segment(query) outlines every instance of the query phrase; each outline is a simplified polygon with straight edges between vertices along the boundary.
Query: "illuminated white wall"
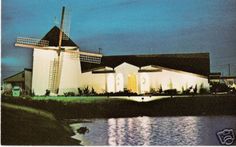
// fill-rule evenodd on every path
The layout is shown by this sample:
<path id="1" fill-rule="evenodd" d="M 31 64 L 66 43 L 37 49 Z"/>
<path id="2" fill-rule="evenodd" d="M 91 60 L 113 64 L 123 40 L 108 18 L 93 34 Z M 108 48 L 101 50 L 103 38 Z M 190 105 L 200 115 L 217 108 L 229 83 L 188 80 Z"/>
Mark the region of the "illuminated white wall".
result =
<path id="1" fill-rule="evenodd" d="M 107 92 L 115 92 L 115 75 L 113 73 L 109 73 L 108 75 L 107 73 Z"/>
<path id="2" fill-rule="evenodd" d="M 48 90 L 49 88 L 49 78 L 50 64 L 53 59 L 53 58 L 57 57 L 57 53 L 54 51 L 48 51 L 44 50 L 34 49 L 33 56 L 33 65 L 32 82 L 32 91 L 34 91 L 35 95 L 44 95 L 47 88 Z"/>
<path id="3" fill-rule="evenodd" d="M 148 74 L 151 80 L 150 81 L 151 88 L 158 90 L 160 87 L 161 84 L 163 90 L 170 89 L 170 85 L 172 85 L 172 88 L 179 90 L 177 91 L 182 91 L 182 86 L 185 90 L 186 89 L 192 86 L 194 89 L 195 85 L 197 85 L 199 90 L 201 84 L 203 84 L 204 87 L 209 88 L 208 80 L 207 77 L 202 77 L 198 75 L 186 72 L 184 72 L 165 70 L 163 68 L 162 72 L 148 73 L 150 74 Z"/>
<path id="4" fill-rule="evenodd" d="M 138 85 L 139 81 L 138 72 L 139 68 L 135 66 L 125 62 L 123 63 L 122 64 L 118 66 L 114 69 L 116 73 L 122 73 L 124 81 L 123 80 L 124 84 L 124 88 L 127 88 L 128 86 L 128 76 L 132 74 L 136 75 L 137 84 L 138 92 L 139 90 L 139 83 Z"/>
<path id="5" fill-rule="evenodd" d="M 138 74 L 140 75 L 140 93 L 146 93 L 150 91 L 150 81 L 149 77 L 151 77 L 147 74 L 149 73 L 142 73 Z"/>
<path id="6" fill-rule="evenodd" d="M 61 55 L 63 59 L 61 61 L 62 67 L 61 72 L 61 76 L 59 90 L 59 95 L 63 95 L 66 92 L 71 92 L 78 93 L 78 88 L 80 85 L 81 70 L 80 65 L 80 61 L 79 57 L 72 54 L 67 53 L 63 52 L 62 51 Z"/>
<path id="7" fill-rule="evenodd" d="M 123 91 L 124 91 L 124 78 L 122 73 L 118 73 L 117 72 L 115 81 L 116 83 L 116 92 Z"/>
<path id="8" fill-rule="evenodd" d="M 92 74 L 92 72 L 84 72 L 86 73 L 82 73 L 80 76 L 79 88 L 83 88 L 87 86 L 89 86 L 89 88 L 92 88 L 93 87 L 96 92 L 99 93 L 104 93 L 106 90 L 106 74 Z"/>
<path id="9" fill-rule="evenodd" d="M 54 51 L 42 50 L 38 49 L 34 49 L 33 58 L 33 64 L 32 85 L 32 90 L 34 91 L 35 95 L 44 95 L 46 90 L 46 89 L 50 89 L 50 79 L 49 77 L 51 72 L 50 67 L 51 66 L 54 59 L 55 58 L 57 58 L 57 53 Z M 77 93 L 78 91 L 77 89 L 80 85 L 80 78 L 81 72 L 79 58 L 76 58 L 70 54 L 61 52 L 61 65 L 62 63 L 61 70 L 61 76 L 59 88 L 59 95 L 63 95 L 65 91 L 66 92 L 73 92 Z M 69 47 L 62 47 L 67 49 L 71 47 Z"/>

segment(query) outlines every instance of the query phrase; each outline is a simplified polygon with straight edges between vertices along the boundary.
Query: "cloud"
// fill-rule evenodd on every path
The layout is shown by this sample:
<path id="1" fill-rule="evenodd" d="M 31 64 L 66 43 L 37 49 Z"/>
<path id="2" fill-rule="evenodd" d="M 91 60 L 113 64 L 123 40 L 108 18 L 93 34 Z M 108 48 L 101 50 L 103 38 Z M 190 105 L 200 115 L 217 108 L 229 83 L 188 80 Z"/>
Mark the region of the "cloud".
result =
<path id="1" fill-rule="evenodd" d="M 18 61 L 20 60 L 15 57 L 2 57 L 2 65 L 7 66 L 19 66 L 22 64 Z"/>

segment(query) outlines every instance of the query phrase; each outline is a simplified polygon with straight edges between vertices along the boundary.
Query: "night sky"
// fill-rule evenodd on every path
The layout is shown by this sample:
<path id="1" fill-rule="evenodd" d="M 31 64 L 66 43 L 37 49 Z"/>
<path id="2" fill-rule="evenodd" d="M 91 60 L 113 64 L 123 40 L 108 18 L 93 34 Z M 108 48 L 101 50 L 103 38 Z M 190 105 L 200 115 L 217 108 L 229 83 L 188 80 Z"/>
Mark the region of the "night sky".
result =
<path id="1" fill-rule="evenodd" d="M 211 59 L 211 72 L 221 71 L 224 75 L 228 75 L 228 64 L 231 64 L 231 75 L 236 75 L 236 0 L 63 0 L 2 0 L 2 78 L 18 72 L 26 68 L 32 68 L 32 49 L 16 48 L 14 45 L 17 36 L 41 38 L 55 25 L 59 24 L 62 6 L 65 5 L 70 11 L 71 21 L 70 38 L 83 49 L 95 51 L 102 47 L 102 52 L 106 55 L 137 54 L 155 54 L 178 53 L 209 52 Z"/>

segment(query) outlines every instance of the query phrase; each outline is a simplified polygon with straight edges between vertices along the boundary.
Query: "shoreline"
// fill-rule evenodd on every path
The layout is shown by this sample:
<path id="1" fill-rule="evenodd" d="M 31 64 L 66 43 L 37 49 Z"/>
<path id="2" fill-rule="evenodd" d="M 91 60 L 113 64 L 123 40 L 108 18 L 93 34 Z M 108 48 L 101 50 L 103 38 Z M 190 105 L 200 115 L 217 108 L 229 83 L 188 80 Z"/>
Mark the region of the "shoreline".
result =
<path id="1" fill-rule="evenodd" d="M 50 113 L 43 110 L 12 104 L 2 102 L 1 107 L 2 123 L 1 144 L 4 145 L 81 145 L 79 141 L 70 137 L 75 134 L 72 129 L 64 123 L 59 121 Z"/>
<path id="2" fill-rule="evenodd" d="M 101 99 L 97 101 L 93 101 L 83 102 L 78 97 L 78 101 L 68 101 L 69 97 L 66 101 L 50 100 L 41 100 L 29 99 L 6 97 L 2 97 L 2 102 L 6 102 L 35 108 L 39 109 L 44 110 L 51 113 L 55 116 L 57 120 L 71 119 L 84 118 L 111 118 L 124 117 L 147 116 L 195 116 L 218 115 L 236 115 L 236 96 L 234 95 L 207 96 L 195 95 L 197 96 L 165 98 L 147 102 L 137 102 L 129 100 L 123 99 L 116 99 L 107 98 Z"/>
<path id="3" fill-rule="evenodd" d="M 91 119 L 104 118 L 121 118 L 144 116 L 152 117 L 188 116 L 221 116 L 225 115 L 236 116 L 236 96 L 223 95 L 221 96 L 198 96 L 191 97 L 165 98 L 147 102 L 137 102 L 124 99 L 111 99 L 107 98 L 99 101 L 87 101 L 85 102 L 81 101 L 77 102 L 49 100 L 37 100 L 28 98 L 12 97 L 2 97 L 1 102 L 2 100 L 2 144 L 5 145 L 82 145 L 82 140 L 78 140 L 71 137 L 76 134 L 69 125 L 74 122 L 79 123 L 91 123 Z M 51 135 L 51 139 L 45 138 L 43 134 Z M 31 132 L 30 126 L 38 131 Z M 30 134 L 32 138 L 27 140 Z M 57 138 L 62 137 L 66 140 L 59 139 Z M 52 128 L 56 126 L 53 130 L 47 130 Z M 46 129 L 45 126 L 52 126 Z M 40 132 L 38 133 L 34 134 L 34 132 Z M 27 132 L 24 132 L 26 128 Z M 7 139 L 11 137 L 11 140 Z"/>

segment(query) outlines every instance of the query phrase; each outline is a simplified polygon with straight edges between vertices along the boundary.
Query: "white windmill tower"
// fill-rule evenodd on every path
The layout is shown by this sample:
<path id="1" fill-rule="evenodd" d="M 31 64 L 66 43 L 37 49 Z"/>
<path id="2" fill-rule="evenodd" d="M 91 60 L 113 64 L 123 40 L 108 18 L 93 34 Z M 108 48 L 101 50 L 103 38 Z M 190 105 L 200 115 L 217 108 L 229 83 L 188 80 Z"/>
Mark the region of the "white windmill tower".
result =
<path id="1" fill-rule="evenodd" d="M 62 7 L 62 14 L 61 19 L 60 28 L 55 27 L 42 39 L 37 39 L 21 37 L 18 37 L 15 46 L 21 47 L 30 48 L 34 50 L 33 65 L 33 70 L 32 89 L 36 95 L 41 95 L 45 94 L 45 90 L 47 89 L 56 94 L 64 92 L 62 91 L 60 92 L 61 89 L 67 89 L 71 90 L 71 88 L 77 89 L 79 85 L 81 72 L 80 62 L 87 62 L 91 63 L 100 64 L 101 60 L 102 54 L 93 52 L 81 51 L 78 46 L 73 43 L 65 32 L 64 30 L 70 30 L 65 27 L 69 27 L 68 22 L 64 22 L 65 16 L 65 7 Z M 72 43 L 67 43 L 71 41 Z"/>

